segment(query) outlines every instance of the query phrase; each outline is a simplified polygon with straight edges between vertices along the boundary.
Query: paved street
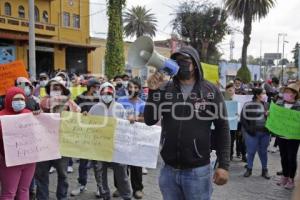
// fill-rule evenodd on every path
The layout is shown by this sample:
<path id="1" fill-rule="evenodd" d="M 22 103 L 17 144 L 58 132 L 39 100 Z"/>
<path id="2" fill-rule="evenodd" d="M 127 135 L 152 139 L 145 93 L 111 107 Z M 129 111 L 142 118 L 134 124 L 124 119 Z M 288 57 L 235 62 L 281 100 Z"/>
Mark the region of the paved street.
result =
<path id="1" fill-rule="evenodd" d="M 230 182 L 226 186 L 220 187 L 214 187 L 213 200 L 286 200 L 291 199 L 291 192 L 277 186 L 276 183 L 279 177 L 275 175 L 276 171 L 280 170 L 280 158 L 279 153 L 275 154 L 269 154 L 269 163 L 270 173 L 272 176 L 271 180 L 266 180 L 259 176 L 261 172 L 258 157 L 256 157 L 255 165 L 255 169 L 253 171 L 253 176 L 249 178 L 245 178 L 242 176 L 244 172 L 244 163 L 240 162 L 235 158 L 231 165 L 230 172 Z M 144 176 L 144 180 L 145 190 L 144 188 L 145 195 L 144 200 L 161 200 L 162 198 L 159 190 L 157 181 L 158 177 L 158 170 L 149 170 L 149 175 Z M 73 197 L 70 199 L 79 200 L 91 200 L 96 199 L 94 194 L 96 190 L 96 184 L 94 180 L 93 174 L 93 170 L 90 170 L 89 174 L 88 187 L 88 191 L 79 197 Z M 70 175 L 70 183 L 71 181 L 70 192 L 76 186 L 77 182 L 77 169 L 78 165 L 77 163 L 73 166 L 76 168 L 74 173 Z M 54 181 L 56 181 L 56 174 L 51 174 L 51 199 L 55 199 L 55 186 Z M 112 174 L 110 171 L 110 180 L 112 192 L 114 189 L 112 185 Z"/>

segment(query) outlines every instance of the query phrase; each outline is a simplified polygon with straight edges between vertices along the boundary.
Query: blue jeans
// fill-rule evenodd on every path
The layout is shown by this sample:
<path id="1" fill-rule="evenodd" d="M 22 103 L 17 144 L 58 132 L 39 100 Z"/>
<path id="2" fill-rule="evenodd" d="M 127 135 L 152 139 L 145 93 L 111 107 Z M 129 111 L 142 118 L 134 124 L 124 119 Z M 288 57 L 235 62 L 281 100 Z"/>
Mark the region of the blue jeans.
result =
<path id="1" fill-rule="evenodd" d="M 164 200 L 210 200 L 212 193 L 212 170 L 211 165 L 207 165 L 202 167 L 184 170 L 178 170 L 168 165 L 164 165 L 160 172 L 159 183 L 160 188 Z"/>
<path id="2" fill-rule="evenodd" d="M 68 189 L 69 183 L 68 185 L 67 170 L 69 159 L 69 158 L 64 157 L 60 159 L 48 161 L 37 163 L 35 176 L 37 185 L 37 190 L 36 199 L 39 200 L 48 200 L 49 198 L 49 171 L 51 166 L 55 167 L 57 172 L 58 179 L 56 192 L 56 196 L 58 200 L 67 200 Z"/>
<path id="3" fill-rule="evenodd" d="M 78 182 L 81 186 L 82 185 L 86 186 L 88 177 L 88 166 L 89 160 L 84 159 L 80 159 L 79 162 L 79 167 L 78 171 L 79 173 Z"/>
<path id="4" fill-rule="evenodd" d="M 252 136 L 247 133 L 245 135 L 245 139 L 247 150 L 247 159 L 248 169 L 252 169 L 253 167 L 253 163 L 255 156 L 255 155 L 257 151 L 261 162 L 262 168 L 263 169 L 267 169 L 268 156 L 267 149 L 269 145 L 270 140 L 270 136 L 268 133 L 258 132 L 254 135 L 256 136 Z"/>

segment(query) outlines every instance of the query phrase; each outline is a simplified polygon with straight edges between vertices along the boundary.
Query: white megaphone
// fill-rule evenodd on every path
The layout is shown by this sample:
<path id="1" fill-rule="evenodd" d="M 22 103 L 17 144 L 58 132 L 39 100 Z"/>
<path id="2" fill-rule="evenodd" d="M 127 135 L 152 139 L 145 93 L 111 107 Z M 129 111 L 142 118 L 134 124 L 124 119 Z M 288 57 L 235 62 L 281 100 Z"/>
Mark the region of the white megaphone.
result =
<path id="1" fill-rule="evenodd" d="M 177 74 L 179 69 L 179 67 L 177 63 L 173 60 L 165 57 L 161 55 L 154 50 L 154 44 L 151 38 L 147 36 L 141 36 L 133 43 L 129 49 L 128 54 L 128 63 L 131 68 L 135 69 L 139 69 L 144 67 L 148 65 L 155 67 L 158 71 L 166 73 L 168 75 L 173 76 Z"/>

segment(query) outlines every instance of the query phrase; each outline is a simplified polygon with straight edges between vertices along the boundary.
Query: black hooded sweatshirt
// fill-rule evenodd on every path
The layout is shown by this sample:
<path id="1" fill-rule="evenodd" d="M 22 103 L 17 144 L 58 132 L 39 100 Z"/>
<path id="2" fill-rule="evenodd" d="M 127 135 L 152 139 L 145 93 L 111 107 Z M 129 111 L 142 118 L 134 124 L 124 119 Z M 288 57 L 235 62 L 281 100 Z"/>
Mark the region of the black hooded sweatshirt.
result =
<path id="1" fill-rule="evenodd" d="M 191 47 L 182 47 L 178 53 L 188 54 L 192 59 L 195 67 L 197 66 L 195 71 L 197 80 L 190 95 L 185 102 L 182 93 L 180 83 L 177 76 L 176 76 L 164 86 L 157 90 L 150 90 L 148 99 L 145 107 L 144 118 L 146 124 L 150 126 L 156 124 L 160 119 L 162 126 L 162 146 L 161 155 L 165 163 L 177 169 L 189 169 L 204 166 L 210 164 L 211 138 L 211 128 L 213 123 L 215 128 L 214 137 L 219 164 L 219 168 L 228 170 L 230 157 L 230 134 L 226 109 L 222 94 L 216 86 L 204 79 L 203 72 L 198 52 Z M 176 53 L 170 57 L 174 58 Z"/>

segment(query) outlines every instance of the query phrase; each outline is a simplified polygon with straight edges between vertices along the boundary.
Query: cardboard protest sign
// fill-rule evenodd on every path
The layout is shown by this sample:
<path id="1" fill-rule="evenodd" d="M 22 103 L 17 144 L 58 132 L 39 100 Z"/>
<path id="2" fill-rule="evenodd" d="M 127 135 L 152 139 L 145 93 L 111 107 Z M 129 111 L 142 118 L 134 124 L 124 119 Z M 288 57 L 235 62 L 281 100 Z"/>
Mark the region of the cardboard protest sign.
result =
<path id="1" fill-rule="evenodd" d="M 5 155 L 6 167 L 15 166 L 25 164 L 57 159 L 61 157 L 59 150 L 59 127 L 60 121 L 59 114 L 45 114 L 45 113 L 35 116 L 30 113 L 29 114 L 11 115 L 2 116 L 0 117 L 2 128 Z"/>
<path id="2" fill-rule="evenodd" d="M 68 157 L 80 158 L 92 160 L 106 161 L 111 162 L 113 158 L 115 132 L 116 126 L 116 119 L 110 117 L 96 116 L 84 116 L 79 113 L 63 112 L 61 121 L 60 130 L 60 150 L 62 155 Z"/>
<path id="3" fill-rule="evenodd" d="M 129 165 L 145 167 L 152 168 L 156 168 L 159 150 L 160 137 L 161 133 L 161 127 L 157 126 L 148 126 L 142 123 L 137 123 L 131 124 L 126 120 L 118 119 L 117 124 L 115 140 L 115 148 L 114 153 L 113 162 L 125 164 Z"/>
<path id="4" fill-rule="evenodd" d="M 273 133 L 279 136 L 286 137 L 284 138 L 291 139 L 300 140 L 300 111 L 297 111 L 285 108 L 272 103 L 269 110 L 269 115 L 266 123 L 266 127 Z"/>
<path id="5" fill-rule="evenodd" d="M 23 62 L 21 61 L 17 61 L 13 62 L 4 64 L 0 64 L 0 96 L 6 94 L 7 89 L 14 86 L 15 84 L 15 80 L 19 77 L 23 77 L 28 78 L 28 74 L 25 67 Z"/>

